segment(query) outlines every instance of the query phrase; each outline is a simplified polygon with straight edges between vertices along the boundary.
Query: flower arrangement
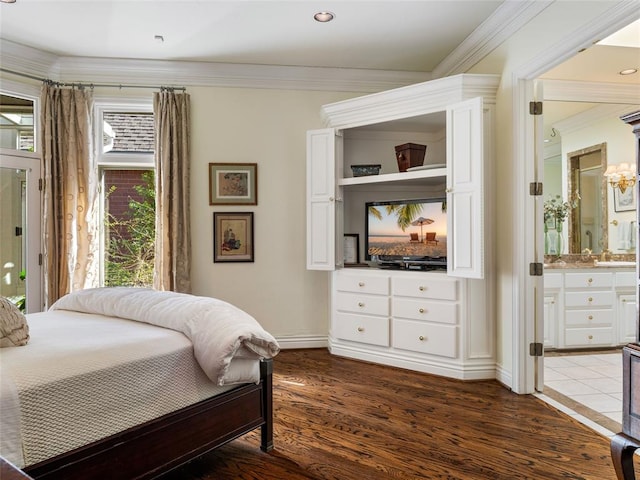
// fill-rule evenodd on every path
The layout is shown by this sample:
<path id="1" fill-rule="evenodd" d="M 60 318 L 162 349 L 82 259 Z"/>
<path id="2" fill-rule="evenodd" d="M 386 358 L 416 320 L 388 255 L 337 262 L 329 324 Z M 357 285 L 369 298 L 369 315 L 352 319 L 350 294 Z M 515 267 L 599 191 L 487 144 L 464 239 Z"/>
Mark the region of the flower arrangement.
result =
<path id="1" fill-rule="evenodd" d="M 544 202 L 544 221 L 546 222 L 553 219 L 558 224 L 562 224 L 568 215 L 570 210 L 577 206 L 577 200 L 570 202 L 563 202 L 560 195 L 556 195 L 555 197 Z"/>

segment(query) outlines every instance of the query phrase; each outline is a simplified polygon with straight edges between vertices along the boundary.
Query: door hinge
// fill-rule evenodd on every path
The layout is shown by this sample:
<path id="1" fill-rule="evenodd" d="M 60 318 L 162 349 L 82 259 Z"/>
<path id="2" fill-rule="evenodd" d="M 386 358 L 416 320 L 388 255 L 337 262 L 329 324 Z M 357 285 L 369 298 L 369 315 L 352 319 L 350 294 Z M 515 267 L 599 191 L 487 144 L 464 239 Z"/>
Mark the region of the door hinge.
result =
<path id="1" fill-rule="evenodd" d="M 543 112 L 543 106 L 542 102 L 535 102 L 533 101 L 529 103 L 530 113 L 532 115 L 541 115 Z"/>
<path id="2" fill-rule="evenodd" d="M 542 276 L 543 274 L 543 264 L 538 262 L 532 262 L 534 263 L 530 263 L 529 270 L 530 268 L 530 273 L 529 271 L 530 276 Z"/>
<path id="3" fill-rule="evenodd" d="M 43 265 L 43 255 L 40 253 L 38 256 L 38 265 L 41 266 Z"/>
<path id="4" fill-rule="evenodd" d="M 530 356 L 539 357 L 543 356 L 543 344 L 541 343 L 530 343 L 529 347 L 530 349 Z"/>
<path id="5" fill-rule="evenodd" d="M 533 196 L 541 196 L 543 193 L 543 186 L 542 182 L 531 182 L 530 185 L 530 195 Z"/>
<path id="6" fill-rule="evenodd" d="M 39 178 L 38 181 L 38 187 L 39 191 L 43 191 L 44 185 L 44 180 L 41 178 Z"/>

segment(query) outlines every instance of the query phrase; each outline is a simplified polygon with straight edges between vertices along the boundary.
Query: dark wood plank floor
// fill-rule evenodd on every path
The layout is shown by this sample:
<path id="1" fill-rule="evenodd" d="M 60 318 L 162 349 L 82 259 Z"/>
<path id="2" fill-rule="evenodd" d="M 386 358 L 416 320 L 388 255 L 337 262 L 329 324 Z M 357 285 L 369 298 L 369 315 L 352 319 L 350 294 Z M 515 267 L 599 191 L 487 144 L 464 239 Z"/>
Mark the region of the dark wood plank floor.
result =
<path id="1" fill-rule="evenodd" d="M 495 381 L 464 382 L 335 357 L 323 349 L 310 350 L 284 350 L 275 359 L 274 388 L 275 450 L 269 453 L 259 451 L 259 433 L 252 433 L 164 476 L 163 480 L 187 480 L 256 479 L 265 480 L 328 479 L 351 480 L 404 479 L 573 479 L 616 480 L 609 452 L 609 440 L 533 396 L 513 394 Z"/>

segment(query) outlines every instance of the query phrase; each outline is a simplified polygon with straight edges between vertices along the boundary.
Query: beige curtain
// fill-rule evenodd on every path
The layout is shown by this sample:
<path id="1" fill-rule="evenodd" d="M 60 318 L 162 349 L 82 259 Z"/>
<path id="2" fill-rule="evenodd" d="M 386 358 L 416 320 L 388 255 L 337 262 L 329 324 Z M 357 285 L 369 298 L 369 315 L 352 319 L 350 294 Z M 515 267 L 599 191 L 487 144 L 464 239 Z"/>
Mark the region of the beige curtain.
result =
<path id="1" fill-rule="evenodd" d="M 156 187 L 156 244 L 154 278 L 154 288 L 161 290 L 168 290 L 185 293 L 191 293 L 191 280 L 190 276 L 191 260 L 189 200 L 190 196 L 190 151 L 189 147 L 190 137 L 189 123 L 190 113 L 190 96 L 185 93 L 179 94 L 168 91 L 154 93 Z"/>
<path id="2" fill-rule="evenodd" d="M 44 263 L 46 308 L 66 293 L 98 285 L 97 242 L 96 217 L 97 180 L 92 161 L 92 144 L 91 123 L 93 102 L 91 92 L 73 88 L 60 88 L 45 82 L 41 96 L 41 131 L 44 174 Z"/>

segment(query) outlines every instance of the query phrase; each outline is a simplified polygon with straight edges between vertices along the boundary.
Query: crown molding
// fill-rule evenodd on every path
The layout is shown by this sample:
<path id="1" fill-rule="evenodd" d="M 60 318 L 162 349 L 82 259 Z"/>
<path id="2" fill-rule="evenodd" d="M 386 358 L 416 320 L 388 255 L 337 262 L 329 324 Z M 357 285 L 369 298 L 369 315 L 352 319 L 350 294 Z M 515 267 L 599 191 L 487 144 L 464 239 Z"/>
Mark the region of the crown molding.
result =
<path id="1" fill-rule="evenodd" d="M 509 38 L 527 23 L 550 5 L 554 0 L 506 0 L 449 55 L 433 70 L 433 78 L 439 78 L 467 72 L 487 55 Z"/>
<path id="2" fill-rule="evenodd" d="M 236 64 L 201 62 L 113 59 L 86 57 L 61 57 L 29 47 L 0 39 L 0 61 L 2 68 L 22 75 L 63 82 L 97 83 L 119 85 L 203 86 L 247 88 L 336 91 L 367 93 L 383 91 L 430 80 L 433 76 L 427 72 L 392 71 L 378 70 L 311 67 Z"/>
<path id="3" fill-rule="evenodd" d="M 553 125 L 561 134 L 565 135 L 585 128 L 596 122 L 607 119 L 612 118 L 618 119 L 622 116 L 638 109 L 638 105 L 628 104 L 630 105 L 599 105 L 555 123 Z"/>
<path id="4" fill-rule="evenodd" d="M 534 57 L 525 61 L 522 65 L 514 70 L 513 77 L 523 79 L 536 79 L 554 67 L 564 62 L 578 53 L 583 49 L 589 48 L 595 40 L 604 38 L 629 24 L 630 20 L 636 20 L 640 18 L 640 11 L 637 0 L 628 0 L 616 1 L 612 0 L 610 8 L 577 30 L 566 32 L 566 36 Z M 603 31 L 603 25 L 607 26 Z"/>
<path id="5" fill-rule="evenodd" d="M 444 110 L 446 106 L 476 97 L 483 97 L 483 102 L 487 105 L 495 104 L 496 92 L 501 78 L 497 75 L 469 74 L 461 74 L 363 96 L 326 105 L 321 108 L 321 115 L 325 125 L 336 128 L 347 128 L 422 115 Z"/>
<path id="6" fill-rule="evenodd" d="M 640 84 L 634 84 L 605 83 L 597 82 L 585 82 L 566 80 L 548 80 L 546 79 L 542 81 L 543 89 L 543 96 L 545 101 L 574 101 L 596 103 L 637 104 L 640 98 Z"/>

